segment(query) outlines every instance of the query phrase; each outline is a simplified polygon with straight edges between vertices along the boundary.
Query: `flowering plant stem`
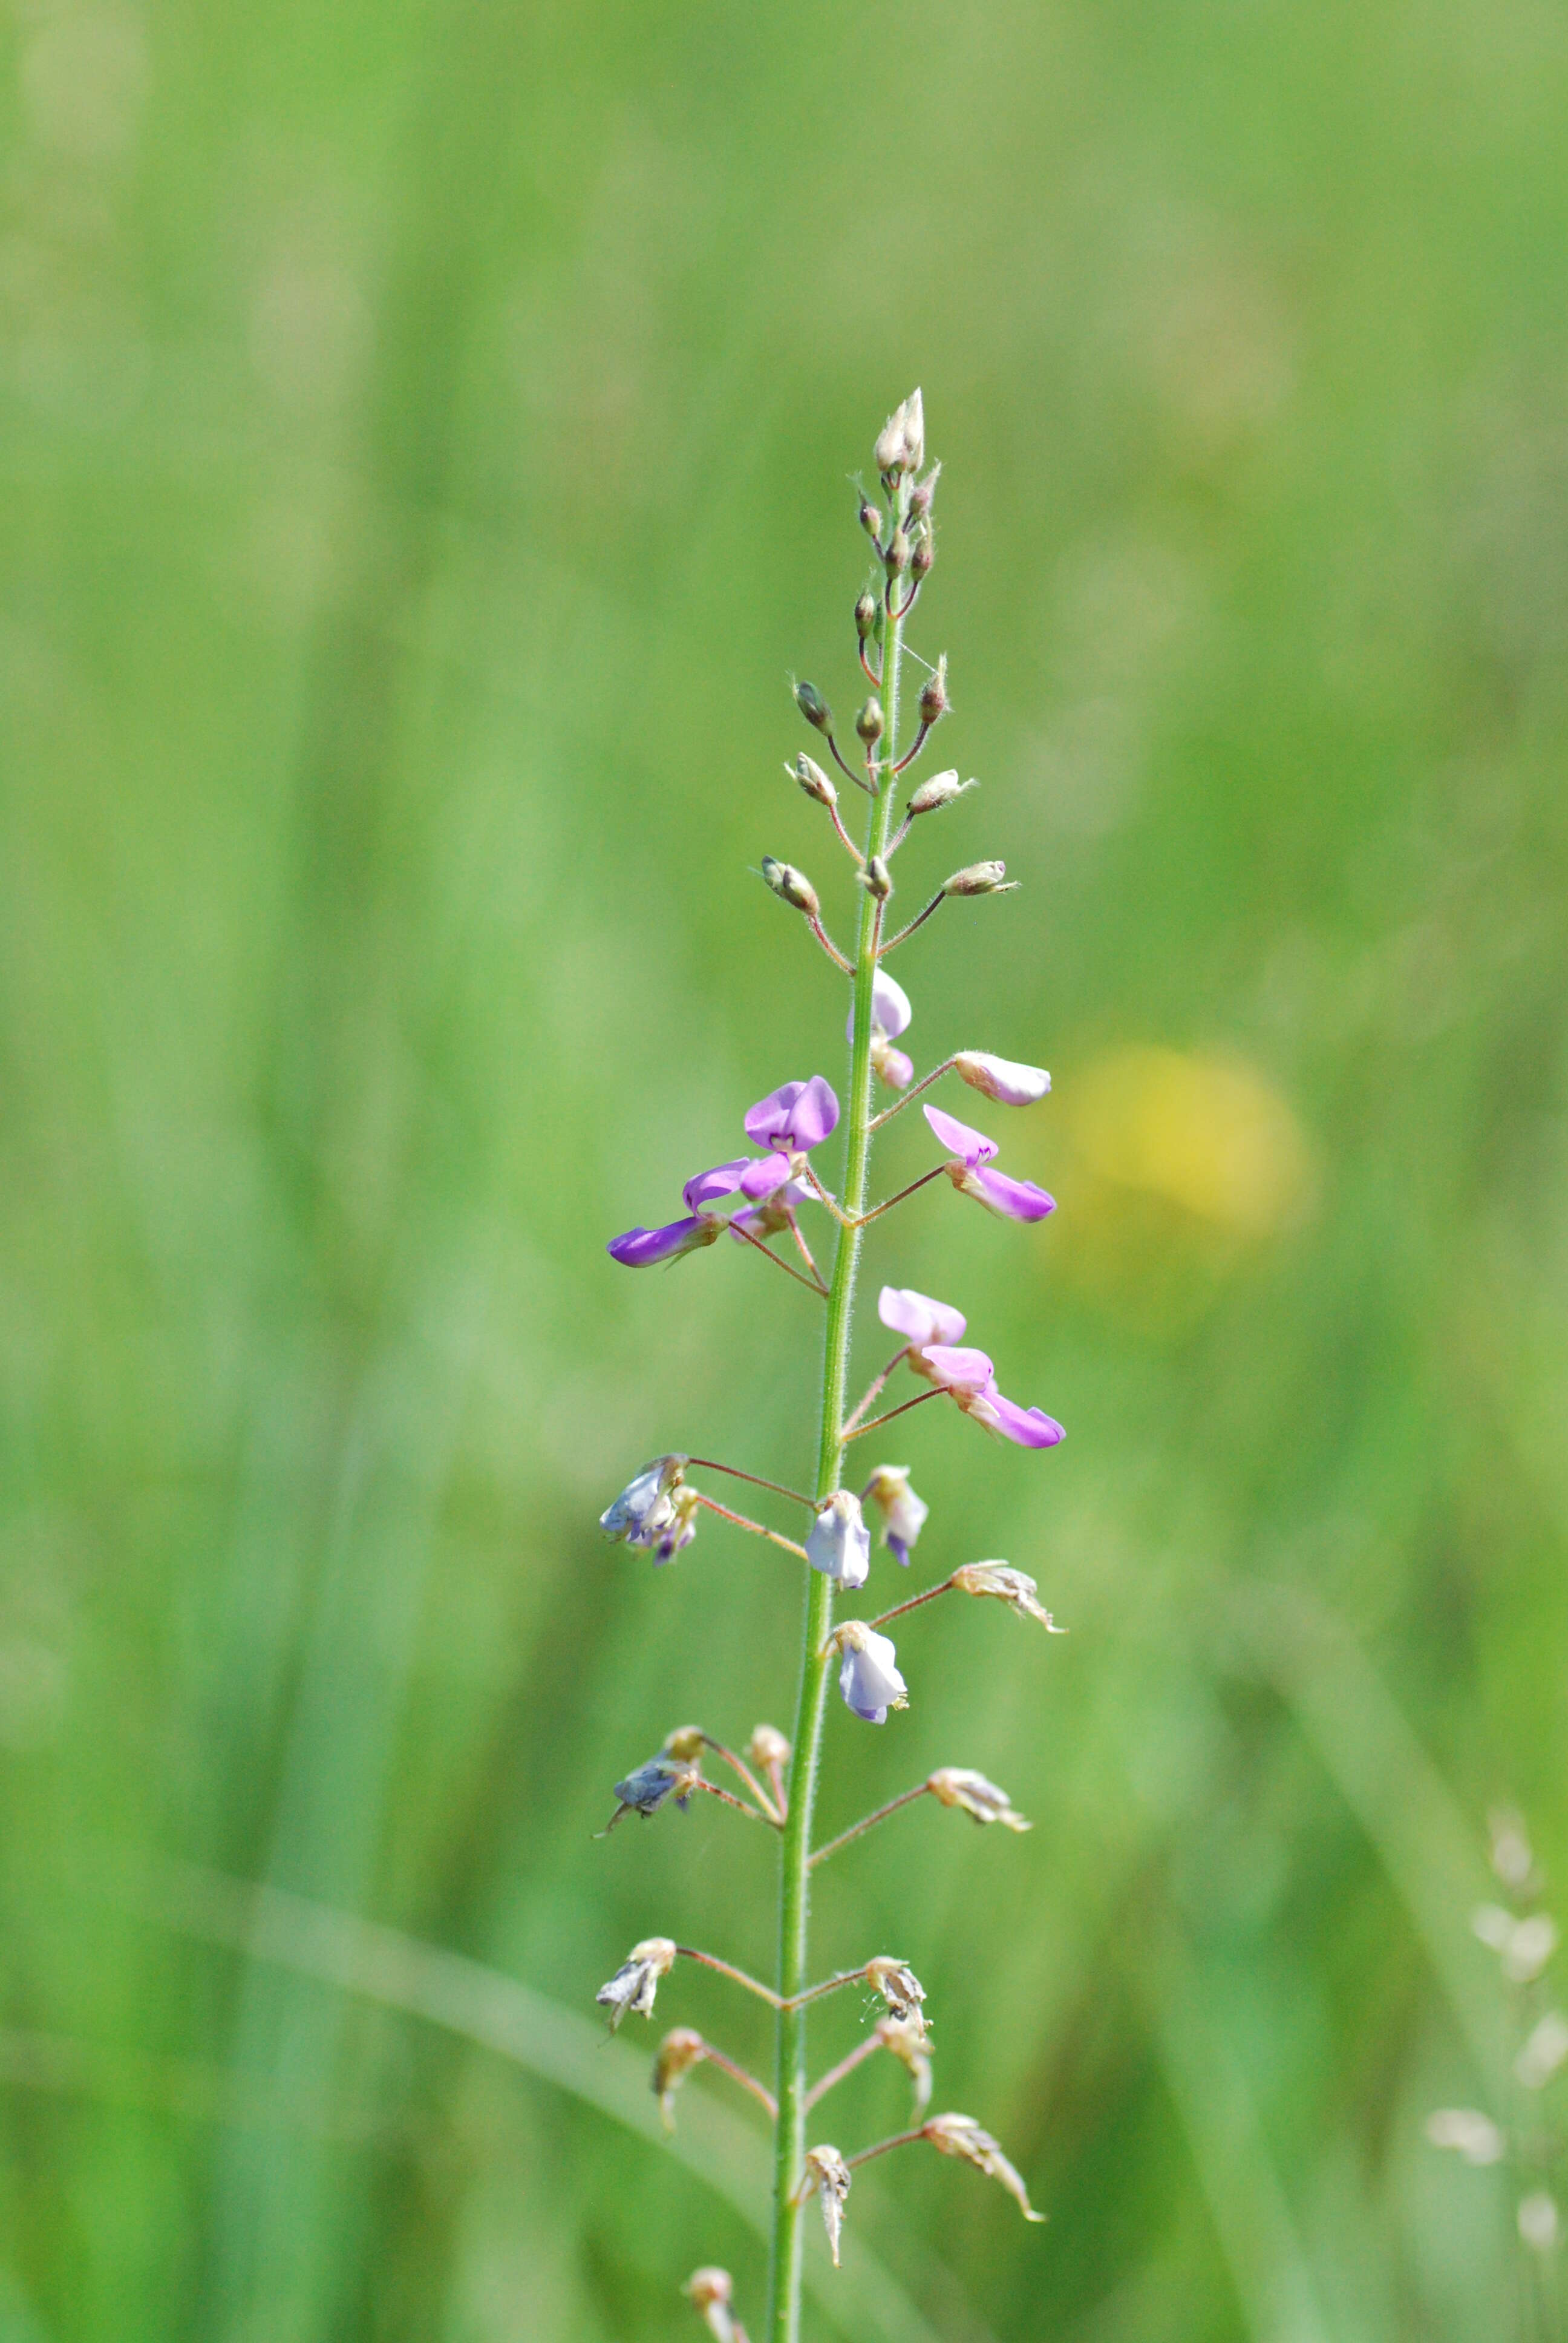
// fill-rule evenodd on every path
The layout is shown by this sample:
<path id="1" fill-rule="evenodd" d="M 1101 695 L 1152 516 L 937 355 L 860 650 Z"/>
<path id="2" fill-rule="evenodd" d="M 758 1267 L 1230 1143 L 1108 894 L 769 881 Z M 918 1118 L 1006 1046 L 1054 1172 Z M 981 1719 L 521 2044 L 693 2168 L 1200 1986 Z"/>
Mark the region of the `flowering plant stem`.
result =
<path id="1" fill-rule="evenodd" d="M 831 1649 L 833 1580 L 824 1573 L 808 1573 L 799 1689 L 788 1816 L 782 1841 L 779 1910 L 779 1992 L 782 2001 L 777 2032 L 775 2202 L 768 2334 L 773 2343 L 799 2343 L 802 2208 L 797 2194 L 806 2153 L 807 2027 L 803 2008 L 789 2006 L 803 1990 L 808 1957 L 810 1842 Z M 820 1410 L 817 1495 L 825 1500 L 840 1486 L 849 1342 L 870 1157 L 873 988 L 880 943 L 883 904 L 868 890 L 860 901 L 854 962 L 853 1013 L 840 1221 L 829 1292 Z M 864 857 L 885 854 L 896 798 L 890 770 L 897 759 L 903 612 L 890 609 L 884 619 L 881 695 L 885 719 L 880 789 L 869 806 Z M 910 488 L 907 477 L 897 488 L 895 526 L 908 518 Z"/>

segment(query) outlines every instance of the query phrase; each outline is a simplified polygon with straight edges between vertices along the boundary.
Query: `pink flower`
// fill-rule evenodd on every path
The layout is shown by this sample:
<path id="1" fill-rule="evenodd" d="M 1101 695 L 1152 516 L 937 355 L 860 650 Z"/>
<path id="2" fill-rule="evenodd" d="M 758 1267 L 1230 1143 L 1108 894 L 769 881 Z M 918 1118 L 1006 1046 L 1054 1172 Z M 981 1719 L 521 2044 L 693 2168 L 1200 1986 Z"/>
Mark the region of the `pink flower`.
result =
<path id="1" fill-rule="evenodd" d="M 1055 1209 L 1054 1199 L 1035 1184 L 996 1172 L 989 1168 L 999 1151 L 996 1142 L 929 1104 L 922 1109 L 932 1132 L 953 1157 L 945 1169 L 958 1192 L 970 1195 L 998 1215 L 1024 1222 L 1040 1221 Z"/>
<path id="2" fill-rule="evenodd" d="M 1023 1409 L 999 1392 L 990 1358 L 978 1349 L 933 1344 L 925 1350 L 925 1370 L 932 1381 L 949 1393 L 962 1411 L 991 1431 L 1022 1446 L 1038 1449 L 1054 1446 L 1066 1436 L 1062 1426 L 1038 1408 Z"/>

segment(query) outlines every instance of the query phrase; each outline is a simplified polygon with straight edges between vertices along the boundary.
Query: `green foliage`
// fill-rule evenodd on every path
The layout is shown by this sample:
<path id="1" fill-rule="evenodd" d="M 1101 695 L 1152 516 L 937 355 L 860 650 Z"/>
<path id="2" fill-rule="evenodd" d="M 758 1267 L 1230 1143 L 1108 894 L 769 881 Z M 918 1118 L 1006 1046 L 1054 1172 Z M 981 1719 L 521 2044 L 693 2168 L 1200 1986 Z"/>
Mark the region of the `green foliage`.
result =
<path id="1" fill-rule="evenodd" d="M 941 755 L 983 783 L 904 850 L 900 909 L 961 860 L 1004 851 L 1020 894 L 948 906 L 900 956 L 919 1064 L 969 1044 L 1051 1066 L 1054 1097 L 1008 1128 L 1008 1169 L 1048 1183 L 1062 1209 L 1030 1239 L 933 1189 L 869 1255 L 966 1309 L 1008 1392 L 1066 1422 L 1062 1450 L 990 1473 L 976 1429 L 932 1407 L 894 1448 L 934 1507 L 919 1564 L 1008 1556 L 1073 1632 L 1052 1644 L 980 1603 L 916 1613 L 900 1640 L 915 1704 L 879 1735 L 835 1715 L 859 1812 L 944 1763 L 982 1768 L 1037 1822 L 1021 1841 L 918 1805 L 820 1875 L 815 1945 L 884 1936 L 930 1990 L 940 2106 L 971 2109 L 1008 2144 L 1050 2226 L 935 2156 L 867 2167 L 850 2224 L 951 2343 L 1495 2343 L 1513 2321 L 1504 2193 L 1424 2145 L 1427 2108 L 1483 2098 L 1496 2056 L 1492 1981 L 1465 1934 L 1485 1807 L 1509 1796 L 1563 1871 L 1568 920 L 1564 44 L 1536 0 L 1399 10 L 477 6 L 200 9 L 53 0 L 6 29 L 0 973 L 0 2334 L 34 2343 L 655 2343 L 697 2332 L 678 2282 L 715 2259 L 761 2305 L 756 2237 L 701 2174 L 570 2092 L 363 1994 L 191 1935 L 168 1861 L 266 1882 L 467 1955 L 581 2015 L 635 1937 L 665 1929 L 767 1967 L 773 1848 L 711 1800 L 596 1842 L 617 1776 L 693 1716 L 729 1742 L 791 1710 L 799 1591 L 792 1565 L 712 1523 L 670 1571 L 601 1544 L 594 1515 L 646 1456 L 679 1445 L 799 1483 L 816 1364 L 814 1304 L 730 1245 L 634 1279 L 601 1246 L 735 1148 L 745 1102 L 842 1056 L 839 981 L 748 872 L 768 850 L 828 877 L 821 814 L 779 770 L 803 742 L 789 673 L 854 708 L 855 461 L 916 379 L 944 471 L 939 560 L 912 639 L 952 662 Z M 764 2065 L 767 2021 L 693 1971 L 659 2005 Z M 847 2087 L 835 2137 L 870 2139 L 905 2096 L 873 2063 Z M 885 1150 L 890 1185 L 927 1161 L 914 1114 Z"/>

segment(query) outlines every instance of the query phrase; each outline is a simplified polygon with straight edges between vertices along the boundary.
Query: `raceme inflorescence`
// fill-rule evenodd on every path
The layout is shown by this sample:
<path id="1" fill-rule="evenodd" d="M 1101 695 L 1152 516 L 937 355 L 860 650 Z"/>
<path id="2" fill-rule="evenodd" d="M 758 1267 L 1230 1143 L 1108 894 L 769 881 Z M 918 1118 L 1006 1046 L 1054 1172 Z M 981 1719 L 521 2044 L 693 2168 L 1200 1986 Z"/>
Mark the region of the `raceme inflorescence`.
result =
<path id="1" fill-rule="evenodd" d="M 1022 1228 L 1052 1213 L 1050 1195 L 998 1167 L 999 1142 L 928 1101 L 922 1110 L 940 1160 L 898 1193 L 868 1202 L 873 1137 L 891 1118 L 949 1074 L 1010 1111 L 1037 1104 L 1050 1089 L 1045 1071 L 966 1048 L 920 1078 L 900 1042 L 913 1022 L 911 1002 L 885 960 L 948 900 L 1010 891 L 1002 861 L 983 860 L 955 870 L 900 927 L 890 917 L 895 860 L 917 827 L 975 787 L 945 770 L 912 785 L 899 814 L 900 787 L 949 709 L 946 659 L 929 665 L 906 641 L 906 628 L 934 563 L 933 502 L 940 466 L 925 467 L 920 392 L 894 413 L 875 445 L 880 499 L 863 494 L 858 518 L 871 545 L 872 576 L 854 606 L 858 659 L 869 686 L 847 757 L 828 703 L 811 683 L 797 683 L 794 700 L 841 779 L 803 752 L 785 770 L 823 811 L 851 865 L 858 904 L 852 949 L 832 939 L 816 888 L 799 868 L 766 856 L 760 876 L 848 980 L 849 1060 L 845 1103 L 820 1072 L 783 1082 L 743 1116 L 749 1151 L 690 1176 L 678 1217 L 615 1237 L 608 1252 L 630 1269 L 668 1263 L 726 1239 L 789 1275 L 825 1308 L 826 1334 L 814 1487 L 799 1492 L 721 1461 L 671 1452 L 642 1468 L 600 1517 L 607 1534 L 668 1564 L 691 1542 L 705 1513 L 772 1544 L 802 1565 L 805 1620 L 794 1741 L 761 1724 L 740 1750 L 686 1725 L 616 1785 L 615 1822 L 705 1793 L 773 1831 L 780 1842 L 778 1975 L 769 1986 L 717 1955 L 660 1936 L 639 1941 L 597 1996 L 614 2030 L 629 2013 L 652 2017 L 659 1986 L 680 1959 L 699 1962 L 769 2004 L 777 2015 L 777 2062 L 771 2088 L 689 2026 L 666 2034 L 655 2058 L 653 2086 L 668 2125 L 678 2088 L 699 2065 L 715 2066 L 764 2108 L 775 2132 L 774 2229 L 768 2336 L 776 2343 L 799 2338 L 802 2212 L 815 2198 L 836 2263 L 854 2170 L 872 2157 L 921 2143 L 996 2178 L 1034 2220 L 1024 2183 L 996 2141 L 969 2115 L 930 2114 L 931 2054 L 923 1988 L 905 1960 L 878 1956 L 808 1981 L 809 1885 L 812 1870 L 900 1808 L 923 1796 L 1015 1833 L 1030 1826 L 1003 1791 L 975 1770 L 948 1765 L 829 1842 L 813 1844 L 812 1828 L 825 1708 L 834 1687 L 856 1718 L 879 1725 L 909 1700 L 890 1624 L 948 1593 L 994 1599 L 1053 1631 L 1032 1577 L 1001 1560 L 971 1561 L 875 1616 L 834 1618 L 835 1600 L 867 1585 L 874 1540 L 906 1569 L 929 1517 L 903 1463 L 853 1470 L 858 1443 L 921 1404 L 944 1398 L 996 1438 L 1025 1450 L 1050 1449 L 1064 1434 L 1051 1416 L 1005 1395 L 959 1309 L 909 1288 L 882 1287 L 878 1314 L 899 1345 L 855 1405 L 848 1405 L 850 1331 L 864 1230 L 935 1181 Z M 849 2155 L 822 2137 L 814 2110 L 849 2072 L 881 2051 L 906 2067 L 914 2095 L 910 2127 Z M 880 2015 L 855 2050 L 813 2082 L 807 2073 L 807 2011 L 819 1998 L 859 1986 Z M 803 1537 L 793 1538 L 712 1495 L 699 1475 L 742 1481 L 803 1511 Z M 728 2272 L 706 2267 L 686 2290 L 719 2343 L 746 2343 Z M 842 817 L 840 781 L 864 799 L 861 844 Z M 899 1370 L 920 1385 L 914 1395 L 873 1413 Z M 921 670 L 912 712 L 905 705 L 905 660 Z M 711 1758 L 736 1786 L 707 1777 Z M 876 1111 L 873 1082 L 890 1095 Z"/>

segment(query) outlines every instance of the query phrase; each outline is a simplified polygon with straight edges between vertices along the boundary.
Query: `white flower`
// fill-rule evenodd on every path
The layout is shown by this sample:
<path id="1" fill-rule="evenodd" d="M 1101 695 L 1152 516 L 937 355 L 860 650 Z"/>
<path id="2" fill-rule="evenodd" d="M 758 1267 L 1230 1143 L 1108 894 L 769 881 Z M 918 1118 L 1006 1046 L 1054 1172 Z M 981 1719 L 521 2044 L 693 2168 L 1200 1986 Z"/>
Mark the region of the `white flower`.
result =
<path id="1" fill-rule="evenodd" d="M 616 1974 L 596 1995 L 596 2003 L 608 2008 L 610 2032 L 615 2032 L 628 2011 L 651 2017 L 658 1980 L 669 1971 L 678 1949 L 673 1940 L 657 1937 L 638 1943 Z"/>
<path id="2" fill-rule="evenodd" d="M 1480 2167 L 1501 2162 L 1506 2151 L 1506 2142 L 1499 2127 L 1483 2113 L 1474 2109 L 1452 2108 L 1436 2110 L 1427 2118 L 1426 2136 L 1435 2147 L 1456 2150 L 1467 2163 Z"/>
<path id="3" fill-rule="evenodd" d="M 839 2267 L 839 2247 L 844 2206 L 851 2185 L 851 2175 L 837 2147 L 824 2144 L 806 2152 L 806 2180 L 801 2193 L 814 2187 L 819 2197 L 834 2266 Z"/>
<path id="4" fill-rule="evenodd" d="M 642 1546 L 650 1545 L 674 1518 L 675 1507 L 670 1493 L 679 1482 L 688 1460 L 679 1454 L 657 1457 L 620 1493 L 599 1517 L 600 1527 L 608 1537 Z"/>
<path id="5" fill-rule="evenodd" d="M 870 1538 L 858 1499 L 851 1492 L 837 1491 L 819 1509 L 807 1542 L 807 1557 L 812 1567 L 850 1589 L 863 1585 L 869 1574 Z"/>
<path id="6" fill-rule="evenodd" d="M 929 1514 L 929 1507 L 910 1487 L 908 1467 L 885 1463 L 875 1468 L 862 1493 L 863 1499 L 875 1504 L 883 1516 L 882 1542 L 901 1565 L 908 1567 L 910 1554 Z"/>
<path id="7" fill-rule="evenodd" d="M 1520 2237 L 1526 2245 L 1541 2254 L 1551 2253 L 1557 2245 L 1560 2230 L 1558 2209 L 1553 2197 L 1544 2189 L 1527 2194 L 1518 2204 L 1516 2218 Z"/>
<path id="8" fill-rule="evenodd" d="M 1555 1949 L 1558 1941 L 1556 1926 L 1549 1916 L 1541 1913 L 1520 1920 L 1497 1905 L 1483 1905 L 1472 1915 L 1473 1932 L 1499 1956 L 1504 1976 L 1513 1984 L 1529 1984 L 1541 1974 Z"/>
<path id="9" fill-rule="evenodd" d="M 867 1722 L 884 1724 L 889 1709 L 908 1706 L 907 1687 L 896 1664 L 896 1653 L 893 1642 L 859 1621 L 848 1621 L 835 1630 L 835 1638 L 843 1658 L 839 1679 L 840 1694 L 852 1711 Z"/>
<path id="10" fill-rule="evenodd" d="M 1532 2031 L 1514 2061 L 1514 2072 L 1523 2087 L 1531 2090 L 1542 2090 L 1568 2056 L 1568 2022 L 1555 2009 L 1543 2016 Z"/>
<path id="11" fill-rule="evenodd" d="M 1050 1091 L 1050 1076 L 1047 1071 L 979 1051 L 961 1051 L 954 1058 L 954 1066 L 963 1081 L 994 1101 L 1020 1107 L 1036 1102 Z"/>
<path id="12" fill-rule="evenodd" d="M 943 1805 L 963 1810 L 982 1825 L 997 1821 L 1017 1833 L 1031 1828 L 1027 1819 L 1014 1810 L 1007 1794 L 977 1771 L 948 1767 L 937 1770 L 928 1778 L 927 1788 Z"/>

